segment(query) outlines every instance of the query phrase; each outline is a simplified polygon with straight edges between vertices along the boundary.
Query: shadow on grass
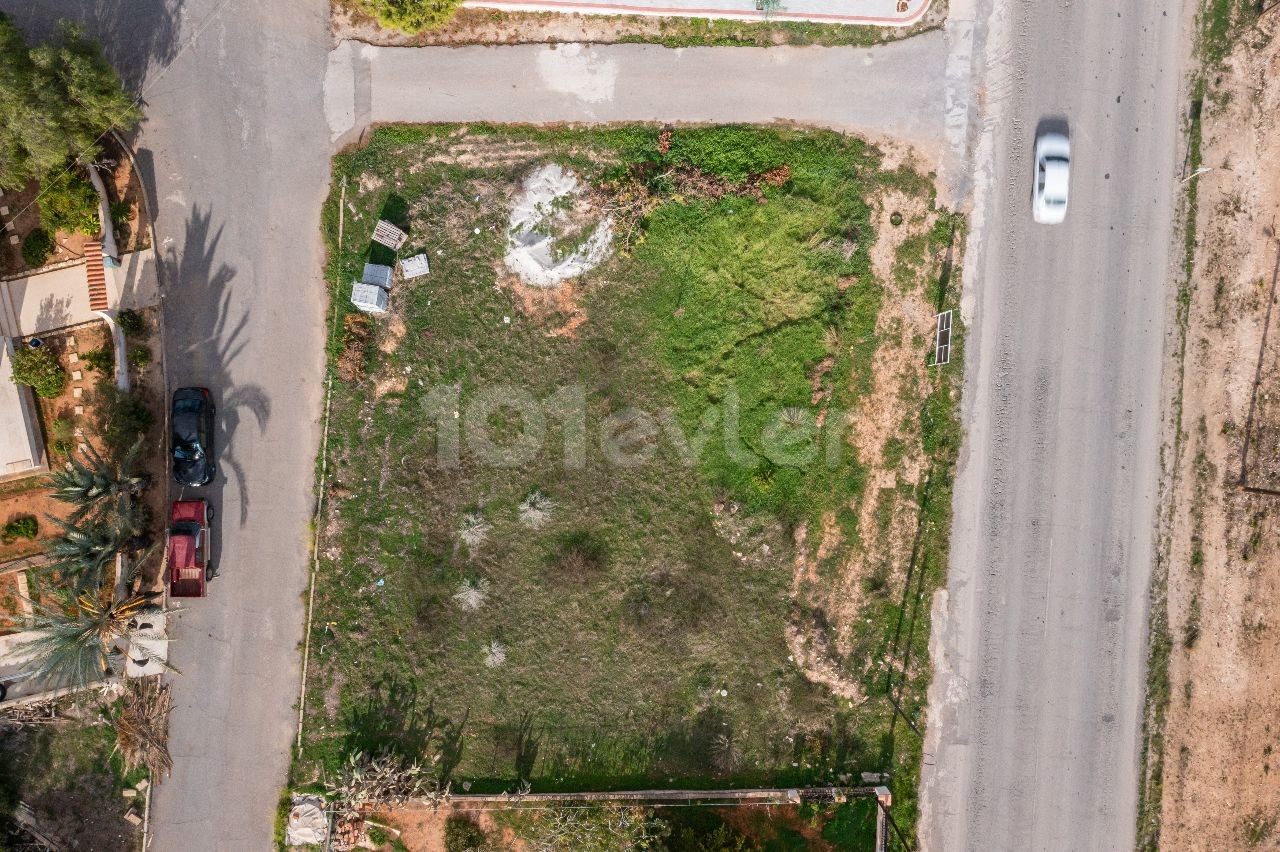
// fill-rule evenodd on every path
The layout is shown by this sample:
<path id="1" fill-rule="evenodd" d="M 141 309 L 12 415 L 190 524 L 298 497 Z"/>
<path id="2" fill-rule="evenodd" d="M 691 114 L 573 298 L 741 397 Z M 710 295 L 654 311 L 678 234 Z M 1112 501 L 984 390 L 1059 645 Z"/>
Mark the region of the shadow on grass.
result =
<path id="1" fill-rule="evenodd" d="M 369 755 L 393 754 L 406 760 L 436 766 L 439 784 L 447 783 L 462 757 L 463 747 L 462 739 L 469 713 L 465 713 L 457 723 L 436 712 L 433 701 L 422 707 L 417 684 L 407 683 L 392 674 L 384 674 L 372 687 L 364 704 L 351 711 L 345 723 L 349 732 L 344 739 L 344 751 L 348 753 L 362 752 Z M 439 758 L 431 759 L 438 750 Z"/>

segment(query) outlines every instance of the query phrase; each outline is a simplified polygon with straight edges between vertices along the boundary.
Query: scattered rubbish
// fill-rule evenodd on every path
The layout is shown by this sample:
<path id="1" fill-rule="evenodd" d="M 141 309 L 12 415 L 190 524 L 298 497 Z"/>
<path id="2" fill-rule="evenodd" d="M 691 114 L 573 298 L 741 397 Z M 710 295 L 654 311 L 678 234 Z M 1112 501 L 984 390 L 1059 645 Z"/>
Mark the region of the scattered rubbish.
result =
<path id="1" fill-rule="evenodd" d="M 377 242 L 394 250 L 398 250 L 407 240 L 407 234 L 392 224 L 384 220 L 379 220 L 376 225 L 372 239 Z"/>
<path id="2" fill-rule="evenodd" d="M 325 813 L 325 802 L 323 798 L 316 796 L 295 795 L 292 800 L 292 804 L 286 828 L 285 844 L 291 846 L 324 845 L 328 838 L 328 819 Z"/>
<path id="3" fill-rule="evenodd" d="M 416 278 L 428 274 L 430 270 L 427 256 L 424 252 L 400 261 L 401 272 L 406 280 Z"/>

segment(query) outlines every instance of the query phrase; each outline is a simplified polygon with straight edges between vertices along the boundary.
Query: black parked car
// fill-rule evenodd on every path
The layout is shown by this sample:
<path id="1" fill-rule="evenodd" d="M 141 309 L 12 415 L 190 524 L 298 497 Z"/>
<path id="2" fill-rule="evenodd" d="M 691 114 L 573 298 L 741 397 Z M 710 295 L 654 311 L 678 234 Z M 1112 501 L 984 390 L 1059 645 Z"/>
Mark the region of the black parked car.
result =
<path id="1" fill-rule="evenodd" d="M 207 484 L 213 477 L 215 470 L 213 458 L 213 418 L 215 410 L 209 390 L 204 388 L 190 387 L 177 389 L 173 394 L 171 423 L 172 433 L 173 474 L 176 481 L 183 485 L 199 486 Z"/>

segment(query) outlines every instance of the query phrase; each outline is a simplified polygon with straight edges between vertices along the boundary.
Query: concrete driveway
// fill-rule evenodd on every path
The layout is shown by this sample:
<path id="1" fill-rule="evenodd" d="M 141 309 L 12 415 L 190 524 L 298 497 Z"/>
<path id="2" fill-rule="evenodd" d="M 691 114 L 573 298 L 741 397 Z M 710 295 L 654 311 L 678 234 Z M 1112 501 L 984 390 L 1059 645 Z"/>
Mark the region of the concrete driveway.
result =
<path id="1" fill-rule="evenodd" d="M 975 229 L 966 277 L 970 292 L 965 409 L 967 440 L 957 484 L 949 598 L 935 606 L 935 667 L 923 792 L 922 847 L 932 850 L 1127 850 L 1133 848 L 1149 578 L 1152 565 L 1160 438 L 1162 354 L 1173 286 L 1172 217 L 1178 194 L 1180 89 L 1185 27 L 1183 4 L 1032 3 L 987 0 L 994 13 L 985 84 L 990 106 L 977 163 Z M 1070 210 L 1061 226 L 1035 226 L 1030 217 L 1031 150 L 1038 125 L 1068 128 L 1073 150 Z"/>
<path id="2" fill-rule="evenodd" d="M 209 487 L 186 491 L 206 495 L 218 510 L 212 551 L 222 571 L 207 599 L 191 601 L 172 629 L 171 660 L 183 673 L 172 678 L 175 704 L 171 728 L 173 776 L 157 786 L 153 800 L 153 850 L 258 850 L 270 848 L 275 809 L 288 766 L 299 675 L 315 453 L 318 446 L 325 294 L 321 280 L 320 205 L 327 190 L 330 148 L 321 95 L 328 44 L 328 4 L 311 0 L 273 0 L 269 3 L 173 0 L 0 0 L 0 6 L 28 32 L 47 34 L 58 17 L 76 20 L 103 42 L 111 59 L 145 99 L 146 118 L 135 144 L 154 212 L 164 270 L 167 366 L 171 384 L 211 387 L 216 401 L 219 474 Z"/>

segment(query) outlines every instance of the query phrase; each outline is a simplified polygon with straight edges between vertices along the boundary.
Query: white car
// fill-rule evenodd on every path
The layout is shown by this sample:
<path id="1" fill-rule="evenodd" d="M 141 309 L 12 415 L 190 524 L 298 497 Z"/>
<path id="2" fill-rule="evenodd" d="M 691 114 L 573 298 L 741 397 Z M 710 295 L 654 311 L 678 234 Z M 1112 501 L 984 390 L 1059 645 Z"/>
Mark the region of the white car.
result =
<path id="1" fill-rule="evenodd" d="M 1035 172 L 1032 203 L 1033 218 L 1037 223 L 1056 224 L 1064 221 L 1068 202 L 1070 145 L 1067 136 L 1057 133 L 1044 133 L 1035 142 Z"/>

